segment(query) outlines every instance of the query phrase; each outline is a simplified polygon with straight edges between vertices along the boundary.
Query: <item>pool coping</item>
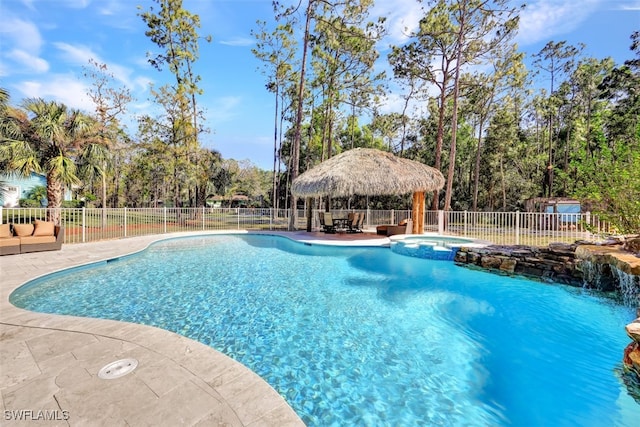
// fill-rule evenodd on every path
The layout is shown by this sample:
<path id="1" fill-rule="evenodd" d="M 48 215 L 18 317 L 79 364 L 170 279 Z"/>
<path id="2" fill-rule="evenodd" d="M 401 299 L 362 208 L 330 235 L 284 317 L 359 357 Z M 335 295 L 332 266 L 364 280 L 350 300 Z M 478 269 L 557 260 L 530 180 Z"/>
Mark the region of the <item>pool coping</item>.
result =
<path id="1" fill-rule="evenodd" d="M 57 425 L 90 424 L 111 425 L 209 425 L 215 423 L 232 426 L 303 426 L 303 422 L 282 397 L 265 381 L 247 367 L 206 345 L 174 333 L 155 327 L 118 321 L 31 312 L 14 306 L 9 301 L 9 296 L 15 289 L 36 278 L 70 268 L 93 264 L 136 253 L 159 241 L 187 236 L 226 234 L 262 234 L 277 235 L 308 244 L 347 246 L 390 246 L 389 238 L 369 234 L 332 236 L 322 233 L 233 230 L 222 231 L 182 232 L 95 242 L 63 245 L 60 251 L 39 252 L 1 256 L 0 261 L 0 407 L 6 423 L 40 423 L 44 420 L 57 421 Z M 98 371 L 107 364 L 126 358 L 135 358 L 139 366 L 129 374 L 113 380 L 98 379 Z"/>

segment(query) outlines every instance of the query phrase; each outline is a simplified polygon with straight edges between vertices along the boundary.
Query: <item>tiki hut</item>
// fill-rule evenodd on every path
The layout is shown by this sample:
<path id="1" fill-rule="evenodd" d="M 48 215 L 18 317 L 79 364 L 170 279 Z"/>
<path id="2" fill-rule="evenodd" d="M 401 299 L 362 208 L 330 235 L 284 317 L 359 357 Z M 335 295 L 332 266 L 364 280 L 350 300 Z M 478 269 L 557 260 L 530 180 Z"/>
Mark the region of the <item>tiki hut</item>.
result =
<path id="1" fill-rule="evenodd" d="M 440 171 L 417 161 L 396 157 L 391 153 L 369 148 L 356 148 L 344 152 L 323 162 L 302 174 L 293 181 L 292 188 L 292 193 L 299 197 L 319 197 L 323 196 L 346 197 L 353 195 L 400 195 L 413 193 L 413 233 L 424 233 L 425 192 L 440 189 L 444 186 L 444 178 Z"/>

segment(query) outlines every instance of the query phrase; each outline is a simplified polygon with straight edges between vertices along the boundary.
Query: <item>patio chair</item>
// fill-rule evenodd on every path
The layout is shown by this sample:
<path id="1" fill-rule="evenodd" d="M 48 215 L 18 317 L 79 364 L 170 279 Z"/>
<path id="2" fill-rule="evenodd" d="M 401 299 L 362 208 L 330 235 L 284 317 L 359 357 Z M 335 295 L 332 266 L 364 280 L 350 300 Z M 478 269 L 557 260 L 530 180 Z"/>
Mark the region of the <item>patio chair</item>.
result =
<path id="1" fill-rule="evenodd" d="M 326 233 L 335 233 L 336 231 L 336 227 L 335 227 L 332 214 L 329 212 L 320 212 L 321 216 L 321 223 L 323 226 L 322 232 L 323 231 Z"/>
<path id="2" fill-rule="evenodd" d="M 321 211 L 318 213 L 320 225 L 320 231 L 325 232 L 327 232 L 327 227 L 325 221 L 325 213 Z"/>
<path id="3" fill-rule="evenodd" d="M 357 226 L 359 219 L 359 213 L 353 213 L 353 212 L 348 214 L 347 221 L 347 232 L 350 233 L 356 233 L 357 231 Z"/>
<path id="4" fill-rule="evenodd" d="M 360 213 L 354 228 L 356 233 L 361 233 L 363 232 L 363 228 L 365 217 L 365 213 Z"/>

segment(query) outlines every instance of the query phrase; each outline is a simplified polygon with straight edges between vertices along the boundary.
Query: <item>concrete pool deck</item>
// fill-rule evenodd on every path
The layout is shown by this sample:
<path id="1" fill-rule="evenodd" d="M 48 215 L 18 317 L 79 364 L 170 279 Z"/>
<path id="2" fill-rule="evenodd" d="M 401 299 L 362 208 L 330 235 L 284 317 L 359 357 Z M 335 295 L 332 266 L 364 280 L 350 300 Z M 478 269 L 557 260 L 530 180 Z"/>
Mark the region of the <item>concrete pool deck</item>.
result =
<path id="1" fill-rule="evenodd" d="M 147 236 L 80 244 L 65 244 L 60 251 L 28 253 L 0 257 L 0 409 L 2 413 L 2 425 L 35 425 L 58 426 L 78 425 L 138 426 L 142 425 L 243 426 L 304 426 L 303 422 L 280 395 L 262 379 L 246 367 L 208 346 L 168 331 L 149 326 L 117 321 L 38 313 L 14 307 L 9 301 L 9 295 L 22 284 L 35 278 L 67 268 L 94 263 L 138 252 L 154 242 L 169 238 L 209 234 L 239 234 L 238 232 L 194 232 Z M 322 233 L 290 232 L 262 232 L 284 236 L 306 243 L 359 246 L 388 246 L 390 241 L 387 237 L 367 233 L 330 235 Z M 116 360 L 135 358 L 139 366 L 129 374 L 115 379 L 102 379 L 97 376 L 100 369 Z"/>

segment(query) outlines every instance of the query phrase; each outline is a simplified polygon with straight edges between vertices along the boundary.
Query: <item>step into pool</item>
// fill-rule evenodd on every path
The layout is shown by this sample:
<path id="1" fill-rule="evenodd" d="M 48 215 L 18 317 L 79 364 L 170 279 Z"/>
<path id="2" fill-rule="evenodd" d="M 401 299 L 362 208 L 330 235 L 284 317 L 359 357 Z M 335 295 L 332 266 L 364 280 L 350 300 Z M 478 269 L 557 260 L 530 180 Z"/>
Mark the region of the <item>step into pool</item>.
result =
<path id="1" fill-rule="evenodd" d="M 452 261 L 460 247 L 465 246 L 472 246 L 485 245 L 475 240 L 464 238 L 439 235 L 397 235 L 391 237 L 391 250 L 396 253 L 403 255 L 426 259 Z"/>

